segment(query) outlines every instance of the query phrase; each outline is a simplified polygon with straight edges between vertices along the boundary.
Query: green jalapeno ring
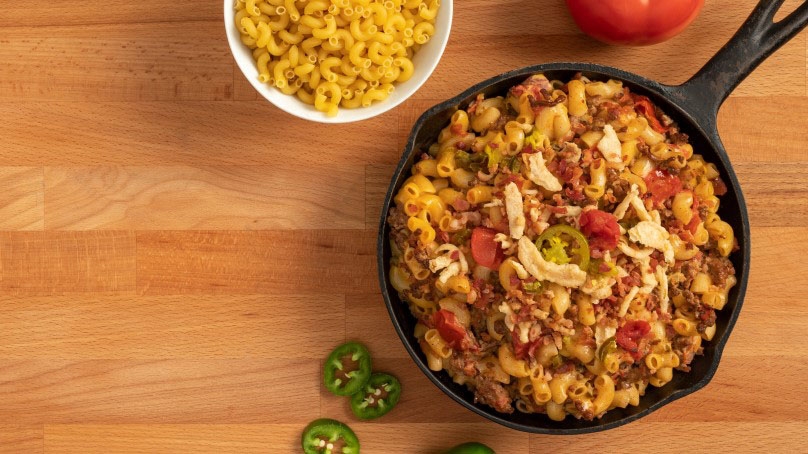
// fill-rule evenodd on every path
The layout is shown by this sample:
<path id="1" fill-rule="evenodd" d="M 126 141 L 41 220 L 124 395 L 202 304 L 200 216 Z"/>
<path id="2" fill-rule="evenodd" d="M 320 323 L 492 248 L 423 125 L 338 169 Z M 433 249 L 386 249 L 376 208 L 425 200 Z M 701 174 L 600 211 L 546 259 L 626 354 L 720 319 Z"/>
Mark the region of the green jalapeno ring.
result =
<path id="1" fill-rule="evenodd" d="M 374 373 L 360 391 L 353 395 L 351 399 L 351 408 L 354 414 L 359 418 L 365 420 L 378 418 L 386 414 L 398 403 L 401 393 L 401 386 L 399 380 L 395 377 L 391 375 L 383 373 Z"/>
<path id="2" fill-rule="evenodd" d="M 585 236 L 578 230 L 571 226 L 562 224 L 558 224 L 547 228 L 538 238 L 535 243 L 545 260 L 551 261 L 568 263 L 572 261 L 578 265 L 583 271 L 588 271 L 590 256 L 589 244 Z M 569 248 L 569 252 L 574 253 L 571 259 L 566 251 L 564 257 L 545 256 L 551 251 L 555 256 L 559 251 L 558 247 L 563 245 L 564 249 Z M 576 243 L 574 246 L 563 240 L 565 236 Z M 550 244 L 550 249 L 544 249 L 544 243 Z"/>
<path id="3" fill-rule="evenodd" d="M 350 396 L 359 391 L 367 382 L 371 375 L 371 360 L 369 352 L 365 346 L 357 342 L 348 342 L 336 348 L 328 357 L 324 365 L 324 386 L 332 393 L 339 396 Z"/>
<path id="4" fill-rule="evenodd" d="M 305 428 L 301 437 L 301 442 L 304 454 L 359 454 L 360 450 L 359 441 L 356 435 L 347 425 L 336 420 L 324 418 L 313 421 Z"/>
<path id="5" fill-rule="evenodd" d="M 495 454 L 494 450 L 487 446 L 481 443 L 475 442 L 469 442 L 456 446 L 445 453 L 446 454 Z"/>

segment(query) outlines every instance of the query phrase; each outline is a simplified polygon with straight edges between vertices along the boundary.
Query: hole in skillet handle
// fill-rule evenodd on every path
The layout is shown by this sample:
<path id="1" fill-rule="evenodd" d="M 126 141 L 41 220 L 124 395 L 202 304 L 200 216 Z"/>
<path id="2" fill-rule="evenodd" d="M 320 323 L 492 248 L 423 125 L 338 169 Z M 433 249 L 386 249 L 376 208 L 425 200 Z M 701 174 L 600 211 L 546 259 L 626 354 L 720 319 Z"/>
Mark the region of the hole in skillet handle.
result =
<path id="1" fill-rule="evenodd" d="M 459 403 L 482 416 L 511 428 L 527 432 L 551 434 L 576 434 L 600 431 L 620 426 L 644 416 L 666 404 L 694 392 L 707 384 L 715 373 L 723 348 L 739 312 L 748 277 L 749 240 L 747 214 L 740 188 L 720 143 L 713 143 L 710 130 L 714 122 L 705 129 L 695 121 L 692 115 L 674 102 L 664 97 L 669 87 L 618 69 L 596 65 L 576 63 L 554 63 L 533 66 L 509 72 L 476 85 L 457 96 L 433 107 L 423 114 L 416 123 L 387 193 L 379 231 L 377 263 L 383 295 L 395 328 L 405 347 L 419 367 L 436 386 Z M 667 114 L 677 121 L 682 131 L 688 134 L 694 147 L 707 161 L 715 163 L 728 185 L 728 193 L 723 196 L 719 213 L 735 230 L 742 250 L 733 254 L 731 258 L 737 271 L 738 283 L 730 293 L 727 306 L 719 313 L 717 332 L 713 341 L 705 344 L 705 355 L 696 358 L 689 373 L 676 372 L 672 381 L 662 388 L 650 387 L 638 406 L 625 409 L 613 409 L 600 419 L 593 421 L 578 420 L 570 416 L 561 422 L 550 421 L 544 414 L 502 414 L 485 405 L 475 404 L 473 393 L 464 386 L 454 383 L 445 372 L 431 372 L 426 365 L 426 359 L 413 335 L 415 320 L 387 279 L 391 255 L 386 217 L 392 203 L 393 196 L 407 177 L 414 162 L 432 144 L 458 108 L 465 108 L 480 92 L 488 96 L 505 95 L 510 87 L 522 82 L 527 76 L 542 71 L 549 79 L 568 80 L 579 72 L 594 80 L 619 79 L 635 93 L 647 96 Z"/>

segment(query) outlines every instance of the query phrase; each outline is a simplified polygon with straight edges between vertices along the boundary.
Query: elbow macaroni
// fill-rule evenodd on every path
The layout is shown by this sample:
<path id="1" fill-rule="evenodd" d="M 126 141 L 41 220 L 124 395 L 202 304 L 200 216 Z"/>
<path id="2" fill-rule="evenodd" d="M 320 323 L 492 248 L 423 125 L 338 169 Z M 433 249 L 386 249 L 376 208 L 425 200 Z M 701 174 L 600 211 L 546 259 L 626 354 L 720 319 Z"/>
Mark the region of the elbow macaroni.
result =
<path id="1" fill-rule="evenodd" d="M 435 21 L 440 5 L 440 0 L 415 0 L 402 3 L 390 0 L 341 0 L 337 1 L 315 0 L 305 2 L 305 6 L 293 0 L 240 0 L 235 3 L 235 22 L 241 34 L 242 42 L 253 50 L 267 50 L 255 56 L 261 82 L 270 83 L 286 94 L 295 95 L 302 101 L 331 116 L 337 115 L 339 107 L 351 108 L 366 107 L 386 99 L 394 90 L 393 83 L 409 81 L 414 72 L 412 57 L 420 45 L 426 44 L 435 33 Z M 368 83 L 381 82 L 379 88 L 360 89 L 352 88 L 358 79 Z M 313 68 L 319 68 L 318 74 L 327 83 L 337 84 L 321 88 L 320 77 L 313 77 Z M 275 72 L 268 70 L 266 65 L 273 65 Z"/>

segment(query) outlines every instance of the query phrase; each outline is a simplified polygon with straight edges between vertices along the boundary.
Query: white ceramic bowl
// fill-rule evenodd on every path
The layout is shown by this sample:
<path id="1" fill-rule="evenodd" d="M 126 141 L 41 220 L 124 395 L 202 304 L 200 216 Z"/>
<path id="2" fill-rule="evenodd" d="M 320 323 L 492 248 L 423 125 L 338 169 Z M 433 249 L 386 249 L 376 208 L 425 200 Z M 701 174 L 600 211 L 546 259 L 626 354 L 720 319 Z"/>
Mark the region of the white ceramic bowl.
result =
<path id="1" fill-rule="evenodd" d="M 435 24 L 435 35 L 413 56 L 414 74 L 407 82 L 395 84 L 395 91 L 384 101 L 374 103 L 370 106 L 351 109 L 340 107 L 339 112 L 335 117 L 329 117 L 312 106 L 304 103 L 295 96 L 285 95 L 275 88 L 258 80 L 258 71 L 250 49 L 241 42 L 240 33 L 234 22 L 235 13 L 233 0 L 224 0 L 224 20 L 229 46 L 238 66 L 247 79 L 262 96 L 279 108 L 293 115 L 308 120 L 326 123 L 345 123 L 359 121 L 380 115 L 402 103 L 419 89 L 434 71 L 445 49 L 450 33 L 453 11 L 453 0 L 442 0 Z"/>

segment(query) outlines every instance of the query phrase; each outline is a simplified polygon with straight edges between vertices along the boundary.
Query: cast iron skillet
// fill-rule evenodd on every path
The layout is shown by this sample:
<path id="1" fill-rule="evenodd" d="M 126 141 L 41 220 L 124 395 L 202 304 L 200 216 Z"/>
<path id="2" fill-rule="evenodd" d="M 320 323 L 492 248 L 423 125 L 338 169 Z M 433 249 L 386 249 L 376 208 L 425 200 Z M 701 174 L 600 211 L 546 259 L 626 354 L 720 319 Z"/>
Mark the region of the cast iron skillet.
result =
<path id="1" fill-rule="evenodd" d="M 732 39 L 691 79 L 679 86 L 668 86 L 615 68 L 585 63 L 553 63 L 536 65 L 509 72 L 475 85 L 459 95 L 428 110 L 416 122 L 388 190 L 382 210 L 377 247 L 377 265 L 382 293 L 394 326 L 405 347 L 418 366 L 435 385 L 463 406 L 484 417 L 508 427 L 527 432 L 551 434 L 578 434 L 600 431 L 620 426 L 644 416 L 668 403 L 699 390 L 711 380 L 716 370 L 724 347 L 741 309 L 750 270 L 750 230 L 747 210 L 739 183 L 718 135 L 716 121 L 719 107 L 732 90 L 767 57 L 798 33 L 808 22 L 808 2 L 803 3 L 790 15 L 774 24 L 772 19 L 785 0 L 762 0 Z M 717 330 L 713 341 L 705 343 L 704 354 L 693 361 L 691 373 L 675 373 L 672 381 L 662 388 L 650 387 L 638 406 L 608 411 L 602 418 L 594 421 L 577 420 L 568 416 L 563 422 L 555 422 L 541 414 L 501 414 L 487 406 L 474 403 L 473 394 L 463 386 L 455 384 L 445 372 L 434 373 L 428 369 L 424 356 L 413 334 L 415 320 L 390 284 L 388 278 L 390 254 L 389 231 L 386 220 L 393 196 L 407 177 L 415 157 L 426 150 L 459 107 L 465 107 L 480 93 L 490 96 L 504 95 L 510 87 L 540 71 L 550 79 L 567 80 L 579 72 L 595 80 L 620 79 L 634 92 L 646 95 L 681 126 L 682 131 L 688 134 L 692 145 L 709 162 L 715 163 L 728 187 L 728 193 L 721 198 L 719 216 L 733 226 L 740 250 L 730 255 L 737 273 L 738 283 L 730 292 L 726 306 L 718 315 Z"/>

